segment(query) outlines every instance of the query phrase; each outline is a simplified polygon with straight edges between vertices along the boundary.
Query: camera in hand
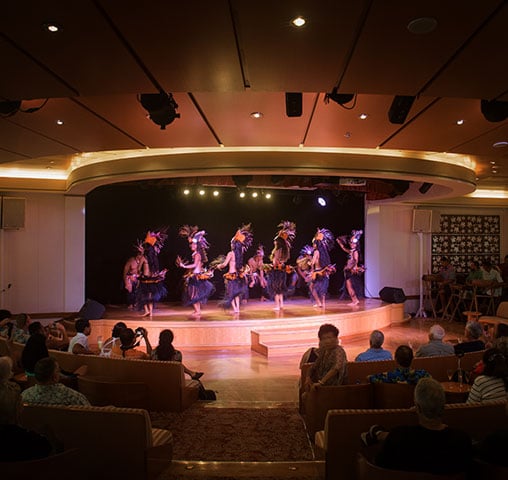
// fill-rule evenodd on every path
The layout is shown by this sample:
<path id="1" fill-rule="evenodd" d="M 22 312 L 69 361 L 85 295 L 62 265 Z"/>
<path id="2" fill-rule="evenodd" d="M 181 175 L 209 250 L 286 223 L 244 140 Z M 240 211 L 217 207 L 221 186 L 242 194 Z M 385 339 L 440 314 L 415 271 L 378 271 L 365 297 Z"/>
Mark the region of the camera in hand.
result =
<path id="1" fill-rule="evenodd" d="M 145 332 L 146 332 L 145 328 L 141 327 L 137 327 L 135 330 L 136 337 L 137 336 L 144 336 Z"/>

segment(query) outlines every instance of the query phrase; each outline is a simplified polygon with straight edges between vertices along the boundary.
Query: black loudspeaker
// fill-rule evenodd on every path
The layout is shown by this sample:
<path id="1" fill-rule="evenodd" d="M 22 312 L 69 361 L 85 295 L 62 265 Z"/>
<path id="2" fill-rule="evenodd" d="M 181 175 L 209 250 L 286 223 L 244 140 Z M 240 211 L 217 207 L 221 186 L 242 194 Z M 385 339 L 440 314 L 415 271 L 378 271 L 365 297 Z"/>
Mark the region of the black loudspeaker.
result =
<path id="1" fill-rule="evenodd" d="M 495 101 L 481 100 L 481 111 L 487 121 L 492 122 L 500 122 L 505 120 L 508 116 L 508 102 L 504 101 Z"/>
<path id="2" fill-rule="evenodd" d="M 395 96 L 388 113 L 388 117 L 390 122 L 394 124 L 403 124 L 405 121 L 414 101 L 416 97 L 412 96 Z"/>
<path id="3" fill-rule="evenodd" d="M 406 297 L 402 289 L 398 288 L 390 287 L 384 287 L 379 293 L 381 300 L 388 303 L 404 303 Z"/>
<path id="4" fill-rule="evenodd" d="M 105 311 L 105 306 L 96 301 L 88 298 L 78 313 L 78 317 L 89 320 L 101 319 Z"/>
<path id="5" fill-rule="evenodd" d="M 286 115 L 289 117 L 300 117 L 302 114 L 302 92 L 297 93 L 293 92 L 288 92 L 285 94 L 286 102 Z"/>

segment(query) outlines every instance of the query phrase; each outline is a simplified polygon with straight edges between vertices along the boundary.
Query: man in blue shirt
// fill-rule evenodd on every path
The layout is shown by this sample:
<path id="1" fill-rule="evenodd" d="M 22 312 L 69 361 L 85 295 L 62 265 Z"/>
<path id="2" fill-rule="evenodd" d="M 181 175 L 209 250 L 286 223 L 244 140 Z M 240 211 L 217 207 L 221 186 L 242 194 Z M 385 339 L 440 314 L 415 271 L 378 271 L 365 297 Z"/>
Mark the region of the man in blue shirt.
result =
<path id="1" fill-rule="evenodd" d="M 388 360 L 392 360 L 392 353 L 382 348 L 384 341 L 384 335 L 380 330 L 375 330 L 371 333 L 369 341 L 371 347 L 364 352 L 360 353 L 355 359 L 355 361 L 373 361 Z"/>

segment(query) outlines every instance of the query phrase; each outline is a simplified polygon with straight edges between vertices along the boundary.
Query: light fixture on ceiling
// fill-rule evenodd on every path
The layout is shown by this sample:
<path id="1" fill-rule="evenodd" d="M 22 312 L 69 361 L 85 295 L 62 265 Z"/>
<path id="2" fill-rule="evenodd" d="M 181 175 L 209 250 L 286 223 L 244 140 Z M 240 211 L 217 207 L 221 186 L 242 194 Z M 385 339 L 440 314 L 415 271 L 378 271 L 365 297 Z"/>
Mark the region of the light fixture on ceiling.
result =
<path id="1" fill-rule="evenodd" d="M 253 111 L 250 115 L 251 118 L 257 119 L 261 119 L 263 117 L 263 113 L 258 111 L 254 112 Z"/>
<path id="2" fill-rule="evenodd" d="M 419 192 L 422 194 L 424 194 L 428 192 L 433 185 L 433 183 L 424 182 L 426 183 L 422 183 L 422 184 L 419 188 Z"/>
<path id="3" fill-rule="evenodd" d="M 206 192 L 205 191 L 204 189 L 200 189 L 198 192 L 200 196 L 204 196 Z"/>
<path id="4" fill-rule="evenodd" d="M 176 118 L 180 118 L 180 114 L 176 112 L 178 106 L 171 93 L 160 92 L 156 94 L 140 94 L 138 98 L 143 107 L 148 111 L 150 119 L 156 124 L 160 126 L 161 130 L 165 130 L 166 125 L 172 123 Z"/>
<path id="5" fill-rule="evenodd" d="M 364 120 L 368 118 L 368 114 L 364 113 L 362 113 L 359 115 L 359 119 Z"/>
<path id="6" fill-rule="evenodd" d="M 53 34 L 55 33 L 62 32 L 62 30 L 63 30 L 61 26 L 54 22 L 47 22 L 43 24 L 43 28 L 48 32 Z"/>
<path id="7" fill-rule="evenodd" d="M 326 93 L 324 99 L 324 103 L 328 104 L 330 100 L 338 104 L 342 107 L 348 109 L 353 109 L 356 103 L 356 98 L 355 94 L 343 93 L 338 93 L 338 88 L 334 87 L 330 93 Z M 354 100 L 355 100 L 354 104 L 350 107 L 344 106 L 349 103 Z"/>
<path id="8" fill-rule="evenodd" d="M 64 123 L 64 121 L 60 119 L 57 119 L 56 122 L 57 125 L 62 126 Z"/>
<path id="9" fill-rule="evenodd" d="M 490 122 L 499 122 L 503 121 L 508 118 L 508 101 L 501 101 L 491 100 L 493 101 L 485 100 L 481 100 L 481 111 L 485 119 Z"/>
<path id="10" fill-rule="evenodd" d="M 508 141 L 500 141 L 496 142 L 492 145 L 494 149 L 495 148 L 503 148 L 508 146 Z"/>
<path id="11" fill-rule="evenodd" d="M 254 198 L 257 198 L 258 197 L 258 193 L 257 192 L 253 192 L 251 196 Z"/>
<path id="12" fill-rule="evenodd" d="M 291 24 L 295 27 L 300 28 L 304 26 L 307 22 L 306 23 L 306 19 L 301 16 L 297 16 L 291 20 Z"/>
<path id="13" fill-rule="evenodd" d="M 218 190 L 214 190 L 213 192 L 213 196 L 216 197 L 218 197 L 220 193 L 219 192 Z"/>
<path id="14" fill-rule="evenodd" d="M 464 124 L 464 120 L 462 119 L 460 119 L 456 121 L 456 123 L 458 126 L 462 126 Z"/>
<path id="15" fill-rule="evenodd" d="M 187 196 L 190 194 L 190 190 L 187 188 L 183 190 L 183 194 Z"/>
<path id="16" fill-rule="evenodd" d="M 420 17 L 410 21 L 407 26 L 408 31 L 416 35 L 428 34 L 434 31 L 437 27 L 438 23 L 436 19 L 432 17 Z"/>

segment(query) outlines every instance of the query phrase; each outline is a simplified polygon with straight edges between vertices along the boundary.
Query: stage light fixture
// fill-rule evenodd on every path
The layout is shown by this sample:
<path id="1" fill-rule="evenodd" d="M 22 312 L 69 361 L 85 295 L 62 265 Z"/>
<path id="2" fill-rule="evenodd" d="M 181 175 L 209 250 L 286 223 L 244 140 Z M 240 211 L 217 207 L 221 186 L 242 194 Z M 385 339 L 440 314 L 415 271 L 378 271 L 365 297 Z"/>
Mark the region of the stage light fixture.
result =
<path id="1" fill-rule="evenodd" d="M 269 193 L 266 193 L 265 196 L 266 199 L 269 199 L 273 196 Z"/>
<path id="2" fill-rule="evenodd" d="M 349 103 L 355 98 L 355 94 L 352 94 L 338 93 L 338 88 L 334 86 L 331 93 L 326 93 L 325 95 L 324 102 L 327 103 L 331 100 L 340 105 L 340 106 L 344 106 L 345 104 Z"/>
<path id="3" fill-rule="evenodd" d="M 204 196 L 206 192 L 205 191 L 204 189 L 200 189 L 198 193 L 199 193 L 200 196 Z"/>
<path id="4" fill-rule="evenodd" d="M 429 190 L 433 185 L 433 183 L 429 183 L 425 182 L 426 183 L 422 183 L 422 184 L 419 188 L 419 192 L 422 194 L 424 194 L 428 192 Z"/>
<path id="5" fill-rule="evenodd" d="M 184 195 L 188 195 L 190 194 L 190 190 L 188 189 L 184 189 L 183 192 Z"/>
<path id="6" fill-rule="evenodd" d="M 219 191 L 218 190 L 214 190 L 213 192 L 213 196 L 216 197 L 220 196 L 219 195 Z"/>
<path id="7" fill-rule="evenodd" d="M 257 198 L 258 197 L 258 193 L 257 192 L 253 192 L 252 195 L 253 198 Z"/>
<path id="8" fill-rule="evenodd" d="M 176 112 L 178 106 L 171 93 L 161 92 L 157 94 L 140 94 L 138 98 L 143 107 L 148 111 L 150 119 L 156 124 L 160 126 L 161 130 L 164 130 L 168 124 L 172 123 L 176 118 L 180 118 L 180 114 Z"/>
<path id="9" fill-rule="evenodd" d="M 326 207 L 327 203 L 327 201 L 325 197 L 323 196 L 318 196 L 317 198 L 317 202 L 319 206 L 324 207 Z"/>
<path id="10" fill-rule="evenodd" d="M 246 195 L 245 192 L 241 191 L 239 194 L 240 199 L 241 198 L 245 198 Z"/>

